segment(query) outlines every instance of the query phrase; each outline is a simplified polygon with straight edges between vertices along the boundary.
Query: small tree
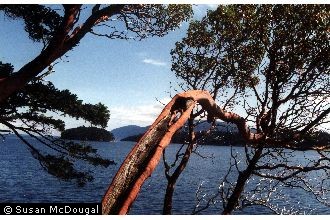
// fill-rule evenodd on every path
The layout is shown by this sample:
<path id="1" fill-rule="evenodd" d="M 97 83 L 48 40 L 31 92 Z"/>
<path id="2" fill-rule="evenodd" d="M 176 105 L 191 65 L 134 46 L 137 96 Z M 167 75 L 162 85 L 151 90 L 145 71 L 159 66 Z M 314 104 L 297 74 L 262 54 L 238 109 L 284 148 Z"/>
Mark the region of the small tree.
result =
<path id="1" fill-rule="evenodd" d="M 319 201 L 328 205 L 329 187 L 330 157 L 329 153 L 330 143 L 328 134 L 320 129 L 326 129 L 329 124 L 330 103 L 329 44 L 329 8 L 324 5 L 232 5 L 219 7 L 216 11 L 211 12 L 201 21 L 192 22 L 184 39 L 176 44 L 176 48 L 172 51 L 173 61 L 172 68 L 178 77 L 183 80 L 182 88 L 189 91 L 176 95 L 133 149 L 119 170 L 103 200 L 103 213 L 126 213 L 134 200 L 144 180 L 151 174 L 173 134 L 189 120 L 205 113 L 209 122 L 219 119 L 236 125 L 240 135 L 246 140 L 245 153 L 241 158 L 233 152 L 230 169 L 224 178 L 218 194 L 222 200 L 224 214 L 229 214 L 237 209 L 252 205 L 263 205 L 278 213 L 282 211 L 272 203 L 275 198 L 282 199 L 284 195 L 273 193 L 275 188 L 280 189 L 284 187 L 300 188 L 311 194 Z M 295 152 L 314 151 L 314 156 L 301 163 L 292 160 Z M 228 177 L 235 169 L 238 175 L 233 183 Z M 173 189 L 175 182 L 169 177 L 169 187 Z M 311 174 L 316 175 L 315 180 L 307 177 Z M 182 160 L 183 164 L 187 162 L 186 153 Z M 195 104 L 200 105 L 192 114 Z M 196 140 L 188 137 L 192 145 Z M 210 92 L 201 91 L 196 89 L 209 90 Z M 186 151 L 190 155 L 189 145 Z M 137 157 L 138 152 L 145 152 Z M 252 183 L 255 176 L 257 182 Z M 179 167 L 186 167 L 179 163 Z"/>

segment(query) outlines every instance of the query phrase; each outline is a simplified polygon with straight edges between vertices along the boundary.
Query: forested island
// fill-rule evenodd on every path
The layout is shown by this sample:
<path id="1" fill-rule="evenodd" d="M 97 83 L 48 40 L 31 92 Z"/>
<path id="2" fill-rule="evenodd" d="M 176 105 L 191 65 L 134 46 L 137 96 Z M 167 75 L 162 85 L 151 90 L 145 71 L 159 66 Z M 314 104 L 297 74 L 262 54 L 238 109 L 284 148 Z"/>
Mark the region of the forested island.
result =
<path id="1" fill-rule="evenodd" d="M 197 132 L 196 135 L 199 144 L 207 145 L 224 146 L 243 146 L 246 142 L 241 135 L 237 132 L 230 132 L 214 130 L 207 134 L 203 132 Z M 330 142 L 330 134 L 324 131 L 316 131 L 308 135 L 307 134 L 303 141 L 296 146 L 308 149 L 308 146 L 315 145 L 315 144 L 320 145 L 328 145 Z M 187 138 L 188 136 L 187 132 L 181 131 L 176 133 L 175 133 L 171 141 L 171 143 L 181 144 L 187 142 Z M 144 134 L 138 134 L 140 135 L 135 135 L 124 138 L 120 141 L 130 141 L 137 142 Z M 288 135 L 290 132 L 281 134 L 284 136 Z"/>
<path id="2" fill-rule="evenodd" d="M 239 133 L 235 132 L 213 131 L 208 134 L 204 134 L 204 132 L 197 132 L 196 135 L 198 142 L 198 143 L 206 145 L 228 146 L 232 145 L 233 146 L 242 145 L 246 142 L 244 140 Z M 187 138 L 188 137 L 186 132 L 176 132 L 171 141 L 171 143 L 176 143 L 178 144 L 185 143 Z M 141 138 L 143 134 L 138 134 L 140 135 L 135 135 L 127 137 L 121 140 L 122 141 L 131 141 L 136 142 Z"/>
<path id="3" fill-rule="evenodd" d="M 114 137 L 112 133 L 104 129 L 95 127 L 86 127 L 82 126 L 80 127 L 68 129 L 62 132 L 61 134 L 61 138 L 64 139 L 73 140 L 92 141 L 113 141 Z"/>

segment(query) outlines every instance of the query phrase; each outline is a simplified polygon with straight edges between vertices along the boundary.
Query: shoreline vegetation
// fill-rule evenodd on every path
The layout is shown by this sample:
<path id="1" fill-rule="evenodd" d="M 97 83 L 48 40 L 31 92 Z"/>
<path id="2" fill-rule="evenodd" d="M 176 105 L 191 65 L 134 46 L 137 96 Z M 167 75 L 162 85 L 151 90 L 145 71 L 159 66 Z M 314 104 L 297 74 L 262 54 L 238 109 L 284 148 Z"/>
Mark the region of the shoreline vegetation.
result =
<path id="1" fill-rule="evenodd" d="M 246 142 L 241 135 L 237 132 L 233 131 L 229 132 L 223 131 L 219 131 L 215 130 L 217 131 L 213 131 L 206 135 L 202 132 L 197 132 L 196 135 L 197 140 L 200 140 L 197 142 L 204 145 L 225 146 L 245 146 Z M 314 144 L 322 145 L 326 145 L 330 143 L 330 134 L 326 132 L 322 131 L 316 131 L 307 136 L 301 143 L 297 143 L 297 147 L 300 147 L 308 150 L 308 146 L 312 146 Z M 176 144 L 182 144 L 187 142 L 186 138 L 188 137 L 186 132 L 176 132 L 172 138 L 171 143 Z M 143 132 L 142 134 L 134 135 L 122 139 L 119 141 L 129 141 L 136 142 L 143 136 Z"/>
<path id="2" fill-rule="evenodd" d="M 203 145 L 224 146 L 243 146 L 247 143 L 242 136 L 234 129 L 230 129 L 228 130 L 213 130 L 207 134 L 202 131 L 196 132 L 196 136 L 198 143 Z M 67 129 L 61 133 L 61 138 L 69 140 L 92 141 L 97 141 L 106 142 L 115 141 L 117 137 L 113 133 L 102 128 L 81 126 L 76 128 Z M 315 131 L 307 136 L 301 143 L 297 143 L 297 147 L 301 147 L 308 150 L 308 146 L 315 144 L 321 144 L 326 145 L 330 143 L 330 134 L 324 131 Z M 170 143 L 177 144 L 182 144 L 187 142 L 186 138 L 188 137 L 186 131 L 180 131 L 175 133 Z M 144 132 L 138 134 L 130 135 L 126 137 L 118 139 L 118 141 L 124 141 L 137 142 L 144 134 Z M 286 132 L 281 135 L 285 135 L 290 132 Z M 125 132 L 129 133 L 127 129 Z"/>
<path id="3" fill-rule="evenodd" d="M 71 140 L 90 141 L 97 141 L 106 142 L 113 141 L 114 139 L 114 135 L 110 132 L 102 128 L 81 126 L 81 127 L 74 128 L 68 129 L 62 132 L 61 134 L 61 138 L 64 139 Z"/>
<path id="4" fill-rule="evenodd" d="M 209 134 L 205 136 L 203 132 L 197 132 L 196 135 L 197 140 L 199 140 L 198 142 L 204 145 L 226 146 L 239 146 L 245 144 L 244 140 L 239 133 L 235 132 L 214 131 Z M 176 144 L 182 144 L 188 141 L 185 139 L 188 137 L 186 132 L 177 132 L 173 137 L 171 141 L 171 143 Z M 144 135 L 142 134 L 138 134 L 121 139 L 120 141 L 129 141 L 136 142 Z"/>

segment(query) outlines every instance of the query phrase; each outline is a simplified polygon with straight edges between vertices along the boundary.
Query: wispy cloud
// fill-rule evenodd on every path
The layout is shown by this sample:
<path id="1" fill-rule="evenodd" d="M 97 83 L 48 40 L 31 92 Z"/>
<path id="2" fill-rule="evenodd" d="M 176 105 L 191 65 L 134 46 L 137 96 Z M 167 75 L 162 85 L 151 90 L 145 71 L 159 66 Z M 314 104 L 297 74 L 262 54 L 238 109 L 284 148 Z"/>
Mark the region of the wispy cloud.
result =
<path id="1" fill-rule="evenodd" d="M 144 63 L 149 64 L 157 66 L 165 66 L 167 65 L 166 62 L 165 62 L 158 60 L 147 58 L 146 58 L 141 61 Z"/>

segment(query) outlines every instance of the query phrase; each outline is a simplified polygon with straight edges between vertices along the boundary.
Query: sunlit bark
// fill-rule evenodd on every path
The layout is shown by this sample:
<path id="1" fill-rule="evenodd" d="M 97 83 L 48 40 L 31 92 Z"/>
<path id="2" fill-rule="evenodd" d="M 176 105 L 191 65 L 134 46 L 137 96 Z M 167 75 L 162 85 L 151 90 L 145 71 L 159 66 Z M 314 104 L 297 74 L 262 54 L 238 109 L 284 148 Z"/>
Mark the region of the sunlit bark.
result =
<path id="1" fill-rule="evenodd" d="M 162 112 L 144 135 L 135 146 L 126 158 L 111 183 L 102 201 L 103 210 L 102 211 L 103 214 L 126 214 L 129 210 L 132 204 L 136 198 L 144 181 L 150 176 L 159 162 L 163 151 L 169 144 L 174 133 L 184 125 L 188 119 L 193 109 L 197 103 L 207 112 L 209 120 L 217 118 L 227 122 L 235 123 L 240 133 L 248 143 L 256 144 L 260 143 L 264 144 L 268 142 L 276 145 L 276 142 L 267 139 L 263 133 L 252 133 L 249 128 L 244 118 L 234 113 L 228 112 L 219 107 L 207 91 L 197 90 L 192 90 L 177 95 L 166 105 Z M 246 181 L 250 176 L 262 151 L 262 148 L 257 148 L 256 153 L 246 170 L 240 175 L 242 184 L 237 186 L 229 202 L 228 210 L 224 210 L 224 214 L 229 214 L 235 206 L 236 197 L 240 195 Z M 292 141 L 297 135 L 293 134 Z"/>
<path id="2" fill-rule="evenodd" d="M 199 90 L 192 90 L 175 96 L 167 105 L 149 129 L 131 151 L 121 166 L 113 180 L 102 201 L 103 210 L 103 214 L 126 214 L 137 196 L 143 183 L 151 174 L 157 165 L 161 157 L 163 151 L 170 142 L 174 133 L 184 125 L 188 119 L 193 109 L 197 103 L 201 105 L 203 109 L 207 111 L 210 117 L 217 117 L 227 122 L 231 122 L 236 124 L 240 132 L 247 141 L 255 142 L 262 138 L 263 134 L 252 134 L 243 118 L 234 113 L 227 112 L 218 107 L 208 92 Z"/>

